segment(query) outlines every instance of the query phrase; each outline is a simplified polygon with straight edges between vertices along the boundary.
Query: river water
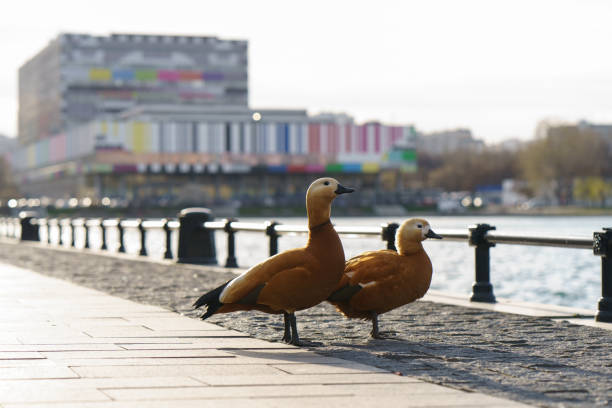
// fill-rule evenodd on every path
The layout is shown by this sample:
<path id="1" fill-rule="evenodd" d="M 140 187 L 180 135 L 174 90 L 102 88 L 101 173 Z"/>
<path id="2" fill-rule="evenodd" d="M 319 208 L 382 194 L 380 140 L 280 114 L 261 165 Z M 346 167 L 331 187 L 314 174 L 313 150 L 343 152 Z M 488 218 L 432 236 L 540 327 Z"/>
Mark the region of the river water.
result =
<path id="1" fill-rule="evenodd" d="M 594 309 L 601 294 L 601 258 L 593 255 L 591 250 L 499 244 L 491 250 L 491 279 L 496 297 L 525 301 Z M 612 226 L 612 216 L 579 216 L 574 217 L 536 216 L 426 216 L 434 230 L 466 230 L 469 225 L 477 223 L 487 223 L 497 227 L 497 232 L 530 235 L 591 237 L 594 231 L 601 231 L 602 227 Z M 463 242 L 426 240 L 424 246 L 432 261 L 434 272 L 430 288 L 469 296 L 474 278 L 474 248 Z M 248 267 L 268 258 L 268 239 L 263 233 L 239 232 L 236 236 L 236 256 L 240 267 Z M 347 259 L 364 251 L 384 248 L 386 243 L 376 237 L 356 237 L 341 235 Z M 332 220 L 338 226 L 376 226 L 389 222 L 403 222 L 403 217 L 362 217 L 358 218 L 336 217 Z M 147 246 L 150 257 L 162 258 L 165 243 L 162 231 L 151 230 L 147 235 Z M 284 235 L 279 240 L 279 251 L 305 245 L 306 235 Z M 140 238 L 137 229 L 126 229 L 125 238 L 127 252 L 137 254 L 140 248 Z M 227 253 L 225 232 L 216 232 L 217 257 L 219 264 L 224 265 Z M 306 218 L 279 218 L 275 220 L 285 224 L 306 225 Z M 99 248 L 99 231 L 92 227 L 90 241 L 93 248 Z M 110 228 L 106 236 L 109 244 L 116 241 L 116 231 Z M 83 238 L 82 231 L 76 230 L 77 247 L 82 246 Z M 243 218 L 239 221 L 262 222 L 268 220 L 263 218 Z M 174 234 L 173 254 L 176 255 L 176 234 Z M 65 230 L 64 242 L 68 242 L 70 232 Z M 52 242 L 57 240 L 56 233 L 52 230 Z M 46 239 L 43 231 L 41 238 Z"/>

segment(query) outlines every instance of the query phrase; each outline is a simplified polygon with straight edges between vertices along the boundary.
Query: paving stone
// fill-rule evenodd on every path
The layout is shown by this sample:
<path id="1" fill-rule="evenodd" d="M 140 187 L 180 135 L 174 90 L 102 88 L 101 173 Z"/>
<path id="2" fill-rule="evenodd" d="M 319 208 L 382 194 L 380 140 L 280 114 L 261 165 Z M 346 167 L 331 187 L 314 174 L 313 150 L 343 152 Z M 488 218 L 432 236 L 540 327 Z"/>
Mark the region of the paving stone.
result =
<path id="1" fill-rule="evenodd" d="M 118 350 L 82 351 L 52 351 L 35 353 L 43 358 L 48 358 L 56 360 L 75 359 L 113 359 L 136 358 L 175 358 L 198 357 L 233 357 L 230 353 L 214 349 L 194 349 L 146 350 L 134 350 L 116 349 Z"/>
<path id="2" fill-rule="evenodd" d="M 190 358 L 111 358 L 97 359 L 93 358 L 75 359 L 65 359 L 57 361 L 73 368 L 78 367 L 109 366 L 175 366 L 179 365 L 190 366 L 194 365 L 203 366 L 214 365 L 242 365 L 251 363 L 251 361 L 243 361 L 231 356 L 208 356 L 210 357 Z"/>
<path id="3" fill-rule="evenodd" d="M 111 350 L 125 350 L 116 344 L 98 343 L 96 344 L 46 344 L 42 345 L 38 344 L 22 344 L 6 345 L 0 344 L 0 353 L 9 352 L 13 353 L 18 352 L 35 352 L 58 351 L 58 352 L 65 351 L 81 351 L 104 350 L 108 351 Z"/>
<path id="4" fill-rule="evenodd" d="M 72 368 L 79 376 L 87 378 L 104 377 L 142 377 L 196 375 L 257 375 L 266 375 L 281 374 L 277 369 L 271 366 L 263 365 L 220 365 L 211 364 L 207 365 L 185 365 L 163 366 L 104 366 L 74 367 Z"/>
<path id="5" fill-rule="evenodd" d="M 287 373 L 300 375 L 307 374 L 346 374 L 361 373 L 388 372 L 385 370 L 362 364 L 346 361 L 341 363 L 334 362 L 327 364 L 275 364 L 272 366 Z"/>
<path id="6" fill-rule="evenodd" d="M 17 383 L 12 381 L 8 383 L 0 383 L 0 404 L 15 403 L 41 403 L 74 402 L 110 401 L 110 398 L 102 392 L 92 387 L 73 387 L 67 386 L 59 381 L 48 382 L 44 384 L 38 383 L 32 381 Z"/>
<path id="7" fill-rule="evenodd" d="M 124 401 L 77 403 L 54 403 L 51 408 L 170 408 L 217 408 L 221 407 L 226 408 L 242 408 L 246 407 L 253 408 L 268 408 L 272 406 L 276 406 L 276 400 L 263 400 L 243 398 L 239 399 L 233 399 L 221 398 L 223 399 L 193 400 L 184 400 L 144 401 Z M 9 404 L 3 405 L 3 408 L 50 408 L 49 404 L 44 403 L 42 404 Z M 286 400 L 284 407 L 291 406 L 295 404 L 288 404 Z M 340 407 L 344 405 L 336 405 Z"/>
<path id="8" fill-rule="evenodd" d="M 323 376 L 309 375 L 294 375 L 290 374 L 282 375 L 266 375 L 250 376 L 244 375 L 230 376 L 195 375 L 192 377 L 205 384 L 215 386 L 225 386 L 232 385 L 236 386 L 249 385 L 285 385 L 308 384 L 319 384 L 323 385 L 338 384 L 351 384 L 356 386 L 362 384 L 387 383 L 412 383 L 421 381 L 411 377 L 401 376 L 388 373 L 369 373 L 365 374 L 355 373 L 350 375 L 342 374 L 327 374 Z"/>
<path id="9" fill-rule="evenodd" d="M 35 358 L 31 359 L 4 359 L 0 360 L 0 368 L 25 367 L 42 367 L 57 366 L 57 364 L 51 360 L 44 358 Z"/>
<path id="10" fill-rule="evenodd" d="M 55 379 L 64 378 L 78 378 L 78 375 L 73 371 L 66 367 L 58 366 L 44 366 L 40 367 L 20 367 L 0 368 L 0 380 L 19 379 L 46 379 L 57 378 Z"/>
<path id="11" fill-rule="evenodd" d="M 199 320 L 196 320 L 188 318 L 184 318 L 178 319 L 174 314 L 170 317 L 164 318 L 131 318 L 128 320 L 134 324 L 141 325 L 155 331 L 160 330 L 205 330 L 207 331 L 214 330 L 218 331 L 223 329 L 216 325 Z"/>
<path id="12" fill-rule="evenodd" d="M 363 384 L 358 386 L 342 384 L 336 385 L 302 384 L 288 387 L 275 385 L 265 386 L 238 386 L 214 387 L 154 388 L 106 389 L 105 393 L 115 400 L 163 400 L 221 398 L 247 398 L 294 397 L 298 402 L 301 397 L 332 396 L 341 396 L 345 397 L 379 395 L 392 399 L 398 402 L 409 397 L 413 399 L 426 399 L 429 404 L 448 401 L 449 399 L 462 400 L 470 399 L 471 394 L 427 383 L 409 383 L 405 384 L 377 384 L 373 385 Z M 478 398 L 472 398 L 473 402 Z"/>
<path id="13" fill-rule="evenodd" d="M 13 351 L 7 352 L 0 350 L 0 360 L 13 359 L 42 359 L 46 358 L 42 353 L 35 351 Z"/>
<path id="14" fill-rule="evenodd" d="M 6 387 L 11 387 L 34 390 L 39 386 L 46 387 L 60 386 L 66 388 L 90 388 L 94 389 L 117 388 L 126 388 L 175 387 L 202 386 L 202 382 L 191 377 L 183 376 L 175 376 L 173 377 L 132 377 L 110 378 L 84 378 L 62 379 L 13 380 L 5 382 Z"/>
<path id="15" fill-rule="evenodd" d="M 166 337 L 177 338 L 199 338 L 232 337 L 247 337 L 246 334 L 232 330 L 153 330 L 140 326 L 137 328 L 133 327 L 124 329 L 116 328 L 112 330 L 107 330 L 107 328 L 91 329 L 84 332 L 85 334 L 95 338 L 162 338 Z"/>

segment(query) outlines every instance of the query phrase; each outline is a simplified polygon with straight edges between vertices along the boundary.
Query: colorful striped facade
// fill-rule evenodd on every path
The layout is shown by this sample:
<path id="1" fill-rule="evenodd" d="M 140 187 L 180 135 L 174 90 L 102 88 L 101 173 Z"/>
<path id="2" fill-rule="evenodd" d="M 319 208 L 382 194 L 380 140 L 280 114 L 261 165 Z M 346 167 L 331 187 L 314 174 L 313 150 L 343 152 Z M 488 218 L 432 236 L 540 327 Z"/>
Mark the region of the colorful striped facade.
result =
<path id="1" fill-rule="evenodd" d="M 159 169 L 167 171 L 169 164 L 175 168 L 181 164 L 189 166 L 189 171 L 202 172 L 215 168 L 224 169 L 239 168 L 242 172 L 254 167 L 272 172 L 302 172 L 337 171 L 361 173 L 377 172 L 380 168 L 393 167 L 400 163 L 408 170 L 416 165 L 414 150 L 403 148 L 400 160 L 392 160 L 399 144 L 404 146 L 415 138 L 412 126 L 392 126 L 375 123 L 362 124 L 314 122 L 288 123 L 143 121 L 98 120 L 37 142 L 18 151 L 12 158 L 14 168 L 20 171 L 34 170 L 69 162 L 84 162 L 74 167 L 75 171 L 96 172 L 141 172 Z"/>

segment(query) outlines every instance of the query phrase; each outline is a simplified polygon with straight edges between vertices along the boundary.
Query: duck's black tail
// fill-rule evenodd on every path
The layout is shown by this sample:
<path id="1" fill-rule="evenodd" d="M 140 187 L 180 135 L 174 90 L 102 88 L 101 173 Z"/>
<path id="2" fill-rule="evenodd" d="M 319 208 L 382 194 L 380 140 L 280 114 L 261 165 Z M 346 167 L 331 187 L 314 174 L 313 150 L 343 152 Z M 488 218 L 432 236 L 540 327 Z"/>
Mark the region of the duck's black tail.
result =
<path id="1" fill-rule="evenodd" d="M 209 292 L 201 296 L 193 305 L 194 308 L 197 309 L 204 305 L 208 306 L 207 307 L 206 311 L 201 317 L 201 319 L 205 320 L 216 312 L 223 304 L 219 300 L 219 296 L 223 290 L 227 285 L 231 281 L 229 281 L 224 284 Z"/>
<path id="2" fill-rule="evenodd" d="M 349 300 L 357 293 L 363 288 L 359 285 L 353 285 L 347 284 L 340 288 L 331 294 L 326 300 L 333 303 L 340 302 L 345 302 Z"/>

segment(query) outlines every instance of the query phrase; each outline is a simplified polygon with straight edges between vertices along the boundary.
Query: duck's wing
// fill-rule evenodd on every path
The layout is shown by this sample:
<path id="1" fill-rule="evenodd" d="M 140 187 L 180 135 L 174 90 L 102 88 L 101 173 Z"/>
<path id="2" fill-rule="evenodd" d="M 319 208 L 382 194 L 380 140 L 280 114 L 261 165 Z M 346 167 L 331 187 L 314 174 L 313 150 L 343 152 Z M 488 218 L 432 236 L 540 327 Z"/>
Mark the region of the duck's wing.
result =
<path id="1" fill-rule="evenodd" d="M 219 296 L 219 300 L 224 304 L 233 303 L 255 303 L 259 296 L 259 294 L 266 285 L 278 275 L 284 275 L 293 270 L 307 270 L 312 267 L 314 260 L 311 255 L 302 248 L 298 248 L 285 251 L 270 258 L 254 266 L 239 276 L 230 281 Z"/>
<path id="2" fill-rule="evenodd" d="M 381 250 L 377 251 L 371 251 L 363 253 L 350 259 L 346 262 L 343 280 L 345 284 L 365 286 L 374 282 L 390 279 L 394 275 L 398 273 L 398 264 L 401 258 L 396 251 L 389 250 Z"/>
<path id="3" fill-rule="evenodd" d="M 346 262 L 344 273 L 341 279 L 333 292 L 327 299 L 332 302 L 343 302 L 347 301 L 357 294 L 363 288 L 392 278 L 397 271 L 398 256 L 397 252 L 390 250 L 378 250 L 365 252 L 350 259 Z"/>

